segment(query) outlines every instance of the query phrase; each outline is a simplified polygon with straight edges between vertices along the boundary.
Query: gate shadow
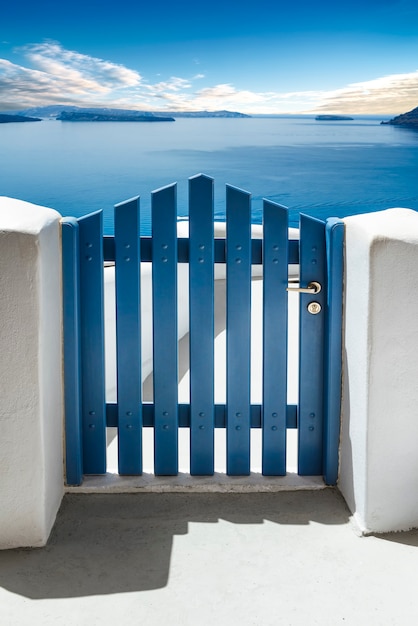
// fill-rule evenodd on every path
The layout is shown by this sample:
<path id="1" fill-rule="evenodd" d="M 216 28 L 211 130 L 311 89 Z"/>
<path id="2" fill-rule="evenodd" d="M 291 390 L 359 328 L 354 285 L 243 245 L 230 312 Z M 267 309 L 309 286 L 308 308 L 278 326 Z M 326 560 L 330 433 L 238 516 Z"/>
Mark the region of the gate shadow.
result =
<path id="1" fill-rule="evenodd" d="M 281 541 L 280 525 L 307 525 L 313 522 L 326 525 L 348 524 L 349 512 L 338 490 L 329 488 L 318 491 L 300 491 L 269 493 L 227 494 L 142 493 L 138 494 L 67 494 L 64 499 L 48 544 L 45 548 L 11 550 L 0 552 L 0 586 L 12 592 L 31 599 L 64 598 L 153 590 L 167 586 L 174 536 L 188 534 L 190 523 L 217 524 L 221 519 L 237 525 L 263 524 L 267 520 L 280 526 L 265 525 L 263 533 L 274 533 L 274 540 Z M 219 541 L 224 526 L 218 523 Z M 217 542 L 208 548 L 216 554 Z M 246 540 L 242 539 L 242 551 L 246 550 Z"/>

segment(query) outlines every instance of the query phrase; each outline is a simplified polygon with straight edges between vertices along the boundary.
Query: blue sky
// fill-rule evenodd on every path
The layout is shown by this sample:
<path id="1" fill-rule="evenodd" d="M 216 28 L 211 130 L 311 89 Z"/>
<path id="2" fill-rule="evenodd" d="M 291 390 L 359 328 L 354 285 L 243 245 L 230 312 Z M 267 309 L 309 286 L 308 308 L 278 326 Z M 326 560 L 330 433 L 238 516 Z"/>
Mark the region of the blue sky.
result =
<path id="1" fill-rule="evenodd" d="M 285 3 L 262 0 L 196 2 L 77 0 L 62 2 L 47 0 L 37 3 L 23 1 L 2 5 L 0 29 L 0 109 L 5 110 L 52 104 L 73 104 L 81 106 L 103 106 L 152 110 L 179 110 L 226 109 L 252 113 L 286 113 L 315 112 L 397 114 L 418 106 L 418 3 L 414 0 L 352 0 L 346 3 L 296 0 Z"/>

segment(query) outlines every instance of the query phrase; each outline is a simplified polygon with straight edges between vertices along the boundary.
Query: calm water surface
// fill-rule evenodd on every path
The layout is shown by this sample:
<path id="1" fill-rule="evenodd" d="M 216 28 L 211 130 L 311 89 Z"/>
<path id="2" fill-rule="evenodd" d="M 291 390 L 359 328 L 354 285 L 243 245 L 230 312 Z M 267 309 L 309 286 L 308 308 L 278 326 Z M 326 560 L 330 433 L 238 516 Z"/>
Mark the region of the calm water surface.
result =
<path id="1" fill-rule="evenodd" d="M 319 217 L 344 216 L 399 206 L 418 209 L 418 132 L 379 124 L 380 120 L 363 118 L 348 122 L 320 122 L 304 118 L 280 118 L 210 119 L 179 119 L 174 123 L 78 123 L 47 121 L 37 123 L 0 125 L 0 194 L 55 208 L 64 215 L 79 216 L 102 207 L 106 233 L 113 231 L 112 206 L 135 195 L 141 195 L 141 226 L 143 234 L 150 233 L 150 191 L 178 181 L 178 215 L 187 215 L 187 178 L 202 171 L 215 179 L 215 211 L 218 218 L 224 218 L 225 183 L 251 191 L 253 198 L 253 221 L 260 221 L 262 198 L 268 198 L 288 207 L 292 223 L 297 223 L 299 211 Z"/>

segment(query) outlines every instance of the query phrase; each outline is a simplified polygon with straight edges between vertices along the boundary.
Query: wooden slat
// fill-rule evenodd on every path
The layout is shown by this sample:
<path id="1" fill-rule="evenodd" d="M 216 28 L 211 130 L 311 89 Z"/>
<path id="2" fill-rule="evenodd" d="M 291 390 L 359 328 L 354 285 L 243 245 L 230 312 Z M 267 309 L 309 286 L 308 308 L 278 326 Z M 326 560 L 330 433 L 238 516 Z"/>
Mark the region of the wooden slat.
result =
<path id="1" fill-rule="evenodd" d="M 178 383 L 177 308 L 177 243 L 176 220 L 176 185 L 171 185 L 152 193 L 152 224 L 153 246 L 152 290 L 153 296 L 153 344 L 154 374 L 153 378 L 155 413 L 154 448 L 154 469 L 156 475 L 176 475 L 178 471 Z"/>
<path id="2" fill-rule="evenodd" d="M 287 320 L 288 298 L 286 289 L 288 284 L 288 214 L 285 208 L 271 202 L 264 201 L 263 216 L 263 255 L 264 259 L 263 270 L 263 427 L 262 450 L 262 471 L 265 476 L 286 475 L 286 421 L 287 399 Z"/>
<path id="3" fill-rule="evenodd" d="M 141 237 L 141 262 L 152 262 L 152 237 Z M 115 260 L 114 236 L 105 236 L 103 240 L 104 260 L 110 262 Z M 214 244 L 215 263 L 226 263 L 226 245 L 224 239 L 216 238 Z M 251 241 L 252 259 L 252 264 L 257 265 L 262 265 L 262 239 L 254 239 Z M 186 263 L 189 262 L 188 242 L 188 238 L 178 238 L 178 262 Z M 289 240 L 289 264 L 295 264 L 299 263 L 299 240 Z"/>
<path id="4" fill-rule="evenodd" d="M 115 257 L 116 261 L 115 274 L 116 306 L 117 373 L 118 423 L 118 463 L 119 473 L 123 475 L 138 475 L 142 473 L 142 410 L 141 355 L 140 283 L 140 261 L 139 236 L 140 224 L 139 199 L 135 198 L 115 206 Z"/>
<path id="5" fill-rule="evenodd" d="M 323 428 L 324 406 L 324 352 L 327 280 L 326 270 L 325 223 L 301 214 L 300 221 L 300 284 L 304 287 L 308 285 L 310 281 L 318 281 L 323 288 L 319 294 L 300 294 L 300 351 L 299 374 L 299 413 L 298 436 L 298 474 L 303 475 L 321 475 L 323 470 Z M 312 302 L 318 302 L 321 307 L 321 312 L 315 315 L 308 312 L 307 305 Z"/>
<path id="6" fill-rule="evenodd" d="M 103 267 L 102 224 L 102 211 L 85 216 L 79 219 L 80 262 L 80 299 L 82 383 L 83 460 L 84 474 L 106 474 L 106 439 L 105 396 L 104 341 Z"/>
<path id="7" fill-rule="evenodd" d="M 215 428 L 226 428 L 226 404 L 215 404 L 214 409 L 214 424 Z M 143 423 L 143 427 L 154 427 L 154 403 L 143 403 L 142 407 Z M 179 404 L 178 408 L 179 424 L 180 428 L 190 428 L 190 404 Z M 117 427 L 118 423 L 118 415 L 117 404 L 109 403 L 106 406 L 107 427 Z M 251 428 L 258 429 L 262 427 L 262 421 L 261 417 L 262 405 L 251 405 Z M 286 409 L 287 425 L 288 429 L 297 429 L 297 405 L 288 405 Z"/>
<path id="8" fill-rule="evenodd" d="M 192 475 L 212 475 L 214 471 L 214 244 L 213 205 L 213 179 L 200 175 L 189 180 L 189 291 L 190 313 L 190 392 L 191 414 L 190 449 L 190 471 Z"/>
<path id="9" fill-rule="evenodd" d="M 82 434 L 81 377 L 80 324 L 79 278 L 79 228 L 76 218 L 63 218 L 61 222 L 62 230 L 63 296 L 63 335 L 64 369 L 65 437 L 66 485 L 80 485 L 82 481 L 83 470 L 82 453 Z"/>
<path id="10" fill-rule="evenodd" d="M 227 185 L 226 196 L 227 236 L 227 309 L 226 316 L 227 362 L 227 475 L 248 475 L 250 471 L 250 355 L 251 327 L 251 263 L 250 194 Z"/>
<path id="11" fill-rule="evenodd" d="M 327 259 L 328 287 L 328 301 L 326 325 L 326 351 L 324 380 L 325 396 L 324 452 L 324 479 L 327 485 L 335 485 L 338 478 L 340 426 L 342 361 L 342 331 L 343 309 L 344 229 L 344 223 L 337 218 L 329 218 L 326 223 Z"/>

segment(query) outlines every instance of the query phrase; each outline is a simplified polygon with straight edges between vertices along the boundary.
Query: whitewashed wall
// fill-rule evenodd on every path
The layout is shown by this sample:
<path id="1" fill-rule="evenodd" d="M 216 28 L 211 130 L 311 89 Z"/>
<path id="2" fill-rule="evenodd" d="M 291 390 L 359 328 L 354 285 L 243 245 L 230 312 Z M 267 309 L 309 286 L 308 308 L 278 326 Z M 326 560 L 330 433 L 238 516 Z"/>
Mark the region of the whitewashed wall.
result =
<path id="1" fill-rule="evenodd" d="M 0 198 L 0 449 L 0 548 L 44 545 L 47 540 L 63 495 L 63 422 L 62 389 L 61 310 L 61 263 L 59 214 L 52 210 L 7 198 Z"/>
<path id="2" fill-rule="evenodd" d="M 346 231 L 345 272 L 345 313 L 341 458 L 339 486 L 362 532 L 379 532 L 403 530 L 418 526 L 418 213 L 407 209 L 393 209 L 381 212 L 345 218 Z"/>

